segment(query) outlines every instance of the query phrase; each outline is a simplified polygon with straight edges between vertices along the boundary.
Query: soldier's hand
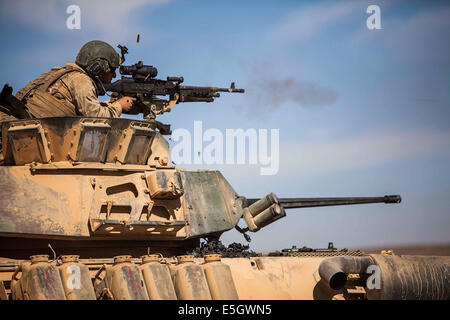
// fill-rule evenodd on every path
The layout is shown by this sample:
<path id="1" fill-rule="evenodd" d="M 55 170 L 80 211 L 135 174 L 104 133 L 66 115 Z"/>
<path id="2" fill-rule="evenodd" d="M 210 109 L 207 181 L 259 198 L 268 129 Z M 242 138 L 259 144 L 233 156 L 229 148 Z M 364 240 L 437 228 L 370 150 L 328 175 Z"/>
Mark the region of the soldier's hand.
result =
<path id="1" fill-rule="evenodd" d="M 133 104 L 136 100 L 136 98 L 125 96 L 119 99 L 118 100 L 122 108 L 122 111 L 128 111 L 132 108 Z"/>

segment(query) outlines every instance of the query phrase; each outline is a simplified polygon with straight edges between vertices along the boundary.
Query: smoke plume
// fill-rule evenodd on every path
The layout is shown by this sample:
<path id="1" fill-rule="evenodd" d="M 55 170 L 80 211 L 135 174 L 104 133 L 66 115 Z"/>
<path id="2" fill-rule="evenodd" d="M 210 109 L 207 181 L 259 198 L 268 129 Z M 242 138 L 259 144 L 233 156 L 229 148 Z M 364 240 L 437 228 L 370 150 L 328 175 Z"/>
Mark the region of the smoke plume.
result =
<path id="1" fill-rule="evenodd" d="M 247 91 L 249 96 L 258 107 L 265 106 L 272 108 L 277 108 L 284 103 L 291 102 L 297 103 L 299 106 L 307 108 L 317 107 L 321 107 L 332 104 L 338 99 L 339 95 L 335 90 L 316 84 L 308 82 L 300 82 L 291 78 L 284 80 L 278 80 L 274 79 L 266 80 L 260 79 Z"/>

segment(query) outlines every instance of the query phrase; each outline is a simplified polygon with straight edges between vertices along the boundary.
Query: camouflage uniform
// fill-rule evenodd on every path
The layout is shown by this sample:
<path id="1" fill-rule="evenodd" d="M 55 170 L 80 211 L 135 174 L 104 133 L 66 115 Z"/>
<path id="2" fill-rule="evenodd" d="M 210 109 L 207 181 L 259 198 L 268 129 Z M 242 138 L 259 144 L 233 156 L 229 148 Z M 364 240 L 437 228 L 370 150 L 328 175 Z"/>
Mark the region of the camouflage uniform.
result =
<path id="1" fill-rule="evenodd" d="M 90 76 L 81 67 L 74 63 L 69 62 L 63 67 L 54 67 L 50 71 L 43 74 L 35 80 L 31 82 L 15 95 L 20 100 L 25 99 L 26 106 L 33 116 L 37 118 L 57 116 L 80 116 L 103 117 L 120 117 L 122 113 L 122 108 L 118 101 L 112 102 L 99 102 L 96 85 Z"/>
<path id="2" fill-rule="evenodd" d="M 4 158 L 2 152 L 2 136 L 1 127 L 2 129 L 1 123 L 2 121 L 6 121 L 17 120 L 17 119 L 15 116 L 11 115 L 11 113 L 8 108 L 7 108 L 0 104 L 0 165 L 3 165 Z"/>
<path id="3" fill-rule="evenodd" d="M 17 118 L 12 115 L 1 105 L 0 106 L 0 122 L 5 121 L 17 120 Z M 1 141 L 1 136 L 0 139 Z"/>
<path id="4" fill-rule="evenodd" d="M 11 115 L 7 109 L 1 105 L 0 106 L 0 128 L 1 130 L 1 122 L 4 121 L 17 120 L 17 118 Z M 0 130 L 0 166 L 1 165 L 3 165 L 4 157 L 2 153 L 2 134 Z"/>

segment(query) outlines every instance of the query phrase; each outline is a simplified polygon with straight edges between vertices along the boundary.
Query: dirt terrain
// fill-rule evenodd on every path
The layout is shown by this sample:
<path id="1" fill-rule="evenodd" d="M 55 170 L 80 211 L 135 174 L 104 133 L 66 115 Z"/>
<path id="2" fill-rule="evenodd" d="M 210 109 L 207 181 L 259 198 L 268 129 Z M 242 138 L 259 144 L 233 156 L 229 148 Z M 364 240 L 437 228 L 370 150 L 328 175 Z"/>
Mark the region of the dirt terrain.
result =
<path id="1" fill-rule="evenodd" d="M 404 255 L 424 255 L 431 256 L 429 255 L 440 256 L 450 256 L 450 244 L 429 244 L 425 245 L 405 245 L 401 246 L 401 245 L 373 247 L 367 247 L 360 250 L 369 253 L 379 253 L 383 250 L 389 250 L 389 249 L 393 250 L 395 254 Z"/>

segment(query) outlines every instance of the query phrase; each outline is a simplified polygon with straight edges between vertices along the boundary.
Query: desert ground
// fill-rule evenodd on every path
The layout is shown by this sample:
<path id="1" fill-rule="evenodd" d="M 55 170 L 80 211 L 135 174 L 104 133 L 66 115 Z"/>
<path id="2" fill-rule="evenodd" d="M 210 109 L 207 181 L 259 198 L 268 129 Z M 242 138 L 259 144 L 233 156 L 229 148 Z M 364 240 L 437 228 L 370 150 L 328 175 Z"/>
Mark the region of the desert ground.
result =
<path id="1" fill-rule="evenodd" d="M 394 253 L 400 255 L 423 255 L 432 256 L 430 255 L 439 256 L 450 256 L 450 244 L 428 244 L 424 245 L 418 244 L 413 245 L 406 245 L 380 246 L 376 246 L 359 249 L 362 251 L 369 253 L 379 253 L 383 250 L 393 250 Z"/>

